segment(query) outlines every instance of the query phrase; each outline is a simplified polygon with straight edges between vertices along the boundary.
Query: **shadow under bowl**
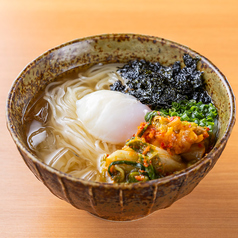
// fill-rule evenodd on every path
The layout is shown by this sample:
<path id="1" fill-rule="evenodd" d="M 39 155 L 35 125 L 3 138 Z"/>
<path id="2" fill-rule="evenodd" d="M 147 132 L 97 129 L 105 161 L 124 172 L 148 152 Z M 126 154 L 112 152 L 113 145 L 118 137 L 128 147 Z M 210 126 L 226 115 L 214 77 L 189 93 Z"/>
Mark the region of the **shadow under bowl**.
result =
<path id="1" fill-rule="evenodd" d="M 190 193 L 213 167 L 224 149 L 235 122 L 235 98 L 226 77 L 209 60 L 185 46 L 157 37 L 133 34 L 104 34 L 75 40 L 61 45 L 46 52 L 27 65 L 14 82 L 9 93 L 7 104 L 7 126 L 14 141 L 26 164 L 37 178 L 55 195 L 71 204 L 76 208 L 85 210 L 101 218 L 120 221 L 135 220 L 146 216 L 157 210 L 168 207 L 176 201 Z M 127 62 L 134 59 L 144 59 L 148 61 L 157 61 L 165 65 L 170 65 L 176 61 L 182 61 L 184 53 L 201 58 L 197 68 L 204 72 L 204 78 L 207 85 L 207 90 L 218 110 L 219 120 L 219 132 L 216 143 L 212 150 L 198 162 L 190 167 L 175 174 L 162 178 L 142 183 L 126 184 L 112 184 L 86 181 L 58 171 L 42 162 L 29 150 L 26 140 L 26 136 L 22 127 L 22 119 L 27 106 L 34 100 L 36 95 L 58 76 L 70 70 L 90 64 L 120 62 Z"/>

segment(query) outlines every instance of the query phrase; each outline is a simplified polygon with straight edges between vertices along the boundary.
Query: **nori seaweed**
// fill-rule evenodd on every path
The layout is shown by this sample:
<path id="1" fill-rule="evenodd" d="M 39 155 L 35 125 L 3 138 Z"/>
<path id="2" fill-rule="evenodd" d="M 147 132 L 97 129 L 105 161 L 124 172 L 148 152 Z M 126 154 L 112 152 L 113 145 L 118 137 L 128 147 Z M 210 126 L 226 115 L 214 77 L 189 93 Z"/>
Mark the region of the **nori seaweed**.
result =
<path id="1" fill-rule="evenodd" d="M 181 62 L 177 61 L 171 66 L 166 67 L 157 62 L 154 63 L 143 60 L 134 60 L 125 65 L 117 71 L 126 82 L 124 86 L 120 80 L 109 86 L 111 90 L 118 91 L 134 96 L 142 103 L 148 105 L 153 110 L 158 110 L 162 108 L 170 108 L 173 102 L 179 102 L 186 99 L 188 100 L 193 99 L 198 102 L 200 101 L 206 104 L 211 102 L 211 98 L 206 91 L 203 78 L 203 72 L 197 70 L 197 64 L 200 58 L 192 58 L 189 54 L 184 54 L 183 59 L 185 67 L 181 68 Z"/>

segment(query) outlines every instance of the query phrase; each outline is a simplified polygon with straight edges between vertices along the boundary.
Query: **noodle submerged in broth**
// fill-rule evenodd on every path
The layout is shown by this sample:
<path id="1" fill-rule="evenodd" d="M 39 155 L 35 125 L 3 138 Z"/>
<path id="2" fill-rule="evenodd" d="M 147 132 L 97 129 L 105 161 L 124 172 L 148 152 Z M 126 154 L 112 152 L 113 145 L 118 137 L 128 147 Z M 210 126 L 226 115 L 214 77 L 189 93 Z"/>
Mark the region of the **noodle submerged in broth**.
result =
<path id="1" fill-rule="evenodd" d="M 80 72 L 76 78 L 72 79 L 65 78 L 61 81 L 56 81 L 49 84 L 46 88 L 42 96 L 35 103 L 26 116 L 30 122 L 27 132 L 27 140 L 29 147 L 42 161 L 56 169 L 76 177 L 96 181 L 105 181 L 100 172 L 100 159 L 106 152 L 108 155 L 120 147 L 117 145 L 102 141 L 93 137 L 87 130 L 83 124 L 78 118 L 77 113 L 76 102 L 85 96 L 95 91 L 109 89 L 109 85 L 115 82 L 118 78 L 116 71 L 122 64 L 110 64 L 106 65 L 96 65 L 83 72 Z"/>
<path id="2" fill-rule="evenodd" d="M 191 151 L 183 151 L 184 156 L 175 154 L 162 148 L 161 135 L 165 127 L 160 121 L 160 126 L 153 116 L 163 116 L 169 120 L 165 126 L 172 124 L 172 120 L 168 115 L 153 112 L 149 107 L 143 104 L 131 95 L 126 95 L 125 92 L 110 91 L 111 86 L 119 83 L 122 85 L 127 83 L 126 79 L 121 76 L 118 70 L 125 65 L 120 63 L 102 65 L 100 64 L 78 72 L 72 76 L 67 75 L 56 81 L 50 83 L 24 115 L 24 123 L 27 127 L 27 142 L 30 149 L 41 161 L 54 168 L 75 177 L 93 181 L 106 182 L 140 182 L 165 176 L 189 166 L 192 158 L 204 156 L 206 142 L 200 141 L 191 147 Z M 205 126 L 201 129 L 191 115 L 192 125 L 198 131 L 205 131 L 210 129 L 213 122 L 209 121 L 209 128 Z M 147 144 L 152 140 L 157 141 L 156 133 L 160 133 L 160 144 Z M 185 123 L 191 134 L 194 130 L 189 125 Z M 180 122 L 180 128 L 181 132 L 184 128 L 184 123 Z M 165 132 L 169 135 L 172 128 L 168 127 Z M 199 132 L 192 136 L 200 136 Z M 138 146 L 142 148 L 142 151 L 138 150 Z M 208 107 L 207 114 L 211 111 Z M 216 116 L 213 108 L 214 115 L 213 120 Z M 176 128 L 173 133 L 177 133 Z"/>

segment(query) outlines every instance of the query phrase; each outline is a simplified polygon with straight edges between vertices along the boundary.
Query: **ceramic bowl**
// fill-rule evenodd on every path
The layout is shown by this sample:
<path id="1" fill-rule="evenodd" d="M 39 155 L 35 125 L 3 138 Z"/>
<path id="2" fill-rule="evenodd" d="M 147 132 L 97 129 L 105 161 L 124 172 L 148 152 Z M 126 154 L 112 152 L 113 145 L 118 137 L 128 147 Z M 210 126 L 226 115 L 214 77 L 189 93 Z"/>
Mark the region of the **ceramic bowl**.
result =
<path id="1" fill-rule="evenodd" d="M 134 220 L 144 217 L 160 209 L 169 207 L 176 201 L 190 193 L 214 166 L 225 147 L 235 122 L 235 99 L 231 88 L 225 76 L 205 57 L 183 45 L 157 37 L 132 34 L 104 34 L 75 40 L 61 45 L 46 52 L 27 65 L 14 82 L 9 93 L 7 104 L 7 126 L 14 141 L 26 164 L 34 174 L 53 194 L 69 203 L 76 208 L 81 209 L 105 219 L 121 221 Z M 219 118 L 219 132 L 217 141 L 213 149 L 200 161 L 188 168 L 170 176 L 142 183 L 126 184 L 114 184 L 95 182 L 91 182 L 76 178 L 56 170 L 43 163 L 28 149 L 24 132 L 22 128 L 22 118 L 27 107 L 32 101 L 37 93 L 42 90 L 59 75 L 74 68 L 88 64 L 119 62 L 127 62 L 134 59 L 145 59 L 149 61 L 158 61 L 162 64 L 169 65 L 178 60 L 181 60 L 185 52 L 193 57 L 201 57 L 198 67 L 204 73 L 204 77 L 207 84 L 207 90 L 218 110 Z"/>

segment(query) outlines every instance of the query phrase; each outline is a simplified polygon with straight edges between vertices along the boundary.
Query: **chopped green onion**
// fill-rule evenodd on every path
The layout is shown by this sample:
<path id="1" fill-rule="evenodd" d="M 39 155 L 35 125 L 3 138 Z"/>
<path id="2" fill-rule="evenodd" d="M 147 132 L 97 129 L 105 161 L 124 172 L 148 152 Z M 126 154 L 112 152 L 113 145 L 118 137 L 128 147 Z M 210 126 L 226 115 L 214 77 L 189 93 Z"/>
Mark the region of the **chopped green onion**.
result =
<path id="1" fill-rule="evenodd" d="M 161 109 L 160 112 L 162 116 L 178 116 L 180 117 L 182 121 L 187 121 L 194 122 L 198 125 L 209 128 L 209 132 L 212 132 L 214 128 L 214 121 L 218 115 L 216 107 L 211 103 L 207 104 L 203 104 L 202 102 L 198 102 L 198 103 L 194 100 L 184 100 L 179 102 L 181 103 L 175 102 L 172 103 L 172 108 L 168 109 Z"/>
<path id="2" fill-rule="evenodd" d="M 170 115 L 171 117 L 176 116 L 178 116 L 178 113 L 176 112 L 172 112 Z"/>
<path id="3" fill-rule="evenodd" d="M 188 121 L 189 119 L 189 118 L 186 112 L 180 117 L 181 119 L 181 121 Z"/>

